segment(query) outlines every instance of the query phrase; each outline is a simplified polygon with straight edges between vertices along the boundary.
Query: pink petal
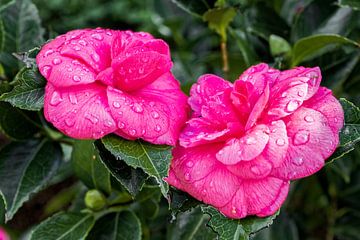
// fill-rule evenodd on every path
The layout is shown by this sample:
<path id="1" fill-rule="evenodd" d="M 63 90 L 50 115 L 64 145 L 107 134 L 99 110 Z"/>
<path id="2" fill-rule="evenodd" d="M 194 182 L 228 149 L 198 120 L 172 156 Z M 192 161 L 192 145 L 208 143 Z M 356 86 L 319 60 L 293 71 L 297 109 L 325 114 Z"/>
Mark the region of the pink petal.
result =
<path id="1" fill-rule="evenodd" d="M 227 113 L 231 107 L 231 101 L 226 102 L 226 93 L 232 88 L 232 84 L 215 75 L 207 74 L 201 76 L 198 80 L 196 84 L 193 85 L 190 91 L 190 96 L 188 101 L 191 107 L 197 116 L 200 116 L 203 106 L 207 107 L 207 110 L 214 108 L 220 113 L 221 110 L 226 110 L 226 115 L 230 115 L 227 117 L 236 119 L 234 112 Z M 223 103 L 226 106 L 222 106 Z"/>
<path id="2" fill-rule="evenodd" d="M 323 167 L 325 159 L 329 157 L 334 151 L 338 143 L 338 137 L 332 131 L 325 116 L 319 112 L 315 110 L 303 107 L 301 107 L 286 119 L 287 130 L 287 134 L 289 138 L 289 144 L 286 156 L 284 162 L 278 168 L 274 169 L 272 175 L 285 179 L 296 179 L 308 176 L 319 170 Z"/>
<path id="3" fill-rule="evenodd" d="M 268 102 L 269 96 L 269 85 L 267 84 L 264 89 L 264 92 L 260 95 L 252 109 L 248 118 L 245 128 L 245 130 L 247 130 L 254 126 L 256 123 L 258 119 L 263 113 L 264 109 L 266 106 Z"/>
<path id="4" fill-rule="evenodd" d="M 242 185 L 238 185 L 238 189 L 230 201 L 223 206 L 219 207 L 219 210 L 225 215 L 230 218 L 238 219 L 243 218 L 247 216 L 247 207 L 244 190 Z"/>
<path id="5" fill-rule="evenodd" d="M 122 136 L 130 136 L 129 139 L 141 138 L 147 141 L 157 144 L 162 144 L 175 145 L 181 128 L 183 123 L 186 119 L 186 96 L 178 89 L 165 89 L 159 90 L 150 85 L 140 90 L 129 94 L 113 88 L 109 87 L 107 92 L 111 113 L 117 123 L 118 128 L 123 132 Z M 169 81 L 171 87 L 174 80 L 172 74 L 167 74 L 158 80 L 161 81 Z"/>
<path id="6" fill-rule="evenodd" d="M 264 178 L 269 175 L 272 169 L 272 165 L 271 160 L 269 160 L 265 159 L 262 155 L 260 155 L 250 161 L 241 161 L 235 165 L 231 165 L 227 166 L 227 169 L 234 174 L 242 179 L 259 179 Z"/>
<path id="7" fill-rule="evenodd" d="M 269 137 L 269 141 L 267 145 L 262 153 L 262 156 L 269 161 L 276 167 L 280 166 L 283 162 L 288 148 L 289 143 L 285 123 L 281 120 L 277 120 L 279 121 L 274 121 L 270 124 L 268 125 L 270 132 Z"/>
<path id="8" fill-rule="evenodd" d="M 243 181 L 243 185 L 244 193 L 246 200 L 248 212 L 249 215 L 256 215 L 262 217 L 274 214 L 280 207 L 285 200 L 288 193 L 289 187 L 289 182 L 276 178 L 268 177 L 260 180 L 255 180 Z"/>
<path id="9" fill-rule="evenodd" d="M 304 103 L 304 106 L 318 111 L 324 115 L 327 119 L 330 127 L 335 135 L 337 136 L 344 124 L 344 113 L 341 105 L 337 99 L 333 96 L 331 90 L 323 87 L 320 87 L 318 91 L 314 96 Z"/>
<path id="10" fill-rule="evenodd" d="M 265 125 L 260 124 L 251 129 L 251 131 L 245 134 L 245 136 L 239 139 L 235 138 L 230 139 L 226 144 L 224 148 L 223 148 L 217 152 L 216 157 L 219 161 L 226 165 L 232 165 L 237 163 L 241 161 L 248 161 L 256 157 L 261 154 L 269 140 L 269 128 Z"/>
<path id="11" fill-rule="evenodd" d="M 49 82 L 46 87 L 44 107 L 44 112 L 46 119 L 54 125 L 58 129 L 70 137 L 81 139 L 97 139 L 102 137 L 107 134 L 112 132 L 116 129 L 116 125 L 110 113 L 107 111 L 108 107 L 106 93 L 106 89 L 102 86 L 98 84 L 93 84 L 77 86 L 65 88 L 56 88 Z"/>
<path id="12" fill-rule="evenodd" d="M 151 51 L 130 53 L 129 57 L 124 59 L 120 58 L 114 59 L 112 63 L 112 67 L 114 71 L 115 80 L 115 86 L 120 89 L 126 91 L 133 91 L 143 87 L 153 82 L 162 75 L 170 70 L 172 63 L 168 56 Z"/>

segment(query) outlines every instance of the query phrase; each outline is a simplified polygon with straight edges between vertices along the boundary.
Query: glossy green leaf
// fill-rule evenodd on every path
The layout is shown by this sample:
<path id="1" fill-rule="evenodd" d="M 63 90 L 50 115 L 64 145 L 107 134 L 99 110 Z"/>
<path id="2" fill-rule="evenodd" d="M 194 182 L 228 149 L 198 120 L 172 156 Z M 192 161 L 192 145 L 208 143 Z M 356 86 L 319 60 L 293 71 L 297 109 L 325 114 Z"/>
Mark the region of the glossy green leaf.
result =
<path id="1" fill-rule="evenodd" d="M 263 218 L 255 217 L 248 217 L 240 220 L 236 220 L 230 219 L 226 217 L 219 212 L 214 208 L 210 206 L 201 207 L 203 213 L 210 215 L 210 219 L 208 225 L 217 233 L 220 240 L 231 240 L 235 239 L 248 240 L 251 235 L 271 225 L 279 213 L 279 211 L 273 215 L 268 217 Z"/>
<path id="2" fill-rule="evenodd" d="M 92 230 L 88 235 L 87 240 L 106 240 L 110 239 L 115 240 L 141 240 L 142 231 L 141 230 L 141 225 L 140 221 L 136 215 L 131 211 L 121 211 L 123 212 L 109 214 L 97 220 L 95 225 Z"/>
<path id="3" fill-rule="evenodd" d="M 0 102 L 0 131 L 1 131 L 10 138 L 17 140 L 22 140 L 27 139 L 33 136 L 39 130 L 32 119 L 32 117 L 24 111 L 17 108 L 13 107 L 8 103 Z"/>
<path id="4" fill-rule="evenodd" d="M 340 98 L 340 100 L 339 100 L 343 108 L 344 112 L 345 122 L 348 123 L 353 123 L 351 124 L 358 123 L 360 120 L 360 108 L 356 106 L 356 105 L 344 98 Z"/>
<path id="5" fill-rule="evenodd" d="M 204 13 L 203 18 L 204 21 L 208 22 L 208 27 L 218 33 L 221 37 L 221 41 L 225 42 L 227 41 L 227 37 L 226 30 L 229 25 L 233 20 L 236 15 L 236 11 L 233 7 L 230 7 L 226 8 L 219 8 L 211 9 Z"/>
<path id="6" fill-rule="evenodd" d="M 339 0 L 339 5 L 345 7 L 350 7 L 355 10 L 360 10 L 360 1 L 356 0 Z"/>
<path id="7" fill-rule="evenodd" d="M 6 209 L 5 203 L 1 194 L 1 191 L 0 194 L 0 225 L 3 225 L 5 223 L 5 219 Z"/>
<path id="8" fill-rule="evenodd" d="M 200 17 L 208 10 L 214 7 L 216 0 L 200 0 L 202 1 L 196 0 L 172 0 L 173 4 L 174 3 L 180 8 L 189 13 L 198 17 Z"/>
<path id="9" fill-rule="evenodd" d="M 270 49 L 272 56 L 287 55 L 288 57 L 291 53 L 291 47 L 289 43 L 283 38 L 279 36 L 275 35 L 270 35 L 269 41 Z"/>
<path id="10" fill-rule="evenodd" d="M 75 173 L 86 186 L 91 189 L 94 188 L 102 191 L 109 194 L 111 191 L 110 173 L 101 161 L 99 156 L 91 140 L 79 140 L 74 143 L 73 147 L 72 158 L 71 162 Z"/>
<path id="11" fill-rule="evenodd" d="M 6 216 L 7 220 L 11 219 L 24 202 L 26 202 L 30 198 L 32 194 L 38 192 L 46 186 L 51 178 L 56 172 L 62 157 L 61 149 L 59 144 L 44 140 L 40 142 L 35 140 L 22 143 L 12 143 L 0 150 L 0 190 L 4 196 L 7 211 Z"/>
<path id="12" fill-rule="evenodd" d="M 314 55 L 319 52 L 319 50 L 332 44 L 346 44 L 351 45 L 356 47 L 360 47 L 360 45 L 357 43 L 351 40 L 339 35 L 333 34 L 325 34 L 321 35 L 315 35 L 308 37 L 303 38 L 296 42 L 293 48 L 292 57 L 292 66 L 296 66 L 297 65 L 304 60 Z"/>
<path id="13" fill-rule="evenodd" d="M 115 179 L 121 183 L 130 194 L 134 197 L 137 195 L 144 185 L 146 180 L 148 177 L 140 167 L 136 169 L 128 165 L 120 159 L 118 159 L 107 150 L 101 141 L 97 140 L 95 144 L 99 152 L 100 158 L 110 172 L 115 178 Z"/>
<path id="14" fill-rule="evenodd" d="M 167 240 L 185 240 L 206 239 L 216 239 L 216 235 L 210 228 L 206 227 L 209 217 L 207 214 L 203 214 L 200 208 L 196 208 L 189 211 L 185 211 L 187 212 L 180 213 L 176 216 L 176 220 L 168 227 L 167 234 Z"/>
<path id="15" fill-rule="evenodd" d="M 43 41 L 43 33 L 44 31 L 41 26 L 40 20 L 36 6 L 29 0 L 13 0 L 3 8 L 0 9 L 0 17 L 3 23 L 4 35 L 5 35 L 4 40 L 5 52 L 0 53 L 0 62 L 7 66 L 17 69 L 18 64 L 13 56 L 11 56 L 12 53 L 25 52 L 36 46 L 40 45 Z"/>
<path id="16" fill-rule="evenodd" d="M 38 239 L 47 240 L 76 240 L 85 239 L 94 224 L 95 220 L 93 215 L 86 213 L 59 213 L 49 218 L 36 227 L 31 233 L 30 240 L 40 240 Z"/>
<path id="17" fill-rule="evenodd" d="M 45 86 L 46 82 L 40 74 L 37 69 L 27 68 L 23 68 L 15 77 L 15 86 L 11 91 L 4 94 L 0 96 L 0 101 L 5 101 L 10 103 L 14 106 L 22 109 L 36 111 L 40 110 L 43 107 L 44 101 Z"/>
<path id="18" fill-rule="evenodd" d="M 110 135 L 103 138 L 102 142 L 107 150 L 119 160 L 117 161 L 123 161 L 130 166 L 134 168 L 140 168 L 146 173 L 155 178 L 156 181 L 160 187 L 162 193 L 166 198 L 169 187 L 168 184 L 163 180 L 168 174 L 171 157 L 171 147 L 163 145 L 155 145 L 139 140 L 133 141 L 129 141 L 121 138 L 114 135 Z"/>

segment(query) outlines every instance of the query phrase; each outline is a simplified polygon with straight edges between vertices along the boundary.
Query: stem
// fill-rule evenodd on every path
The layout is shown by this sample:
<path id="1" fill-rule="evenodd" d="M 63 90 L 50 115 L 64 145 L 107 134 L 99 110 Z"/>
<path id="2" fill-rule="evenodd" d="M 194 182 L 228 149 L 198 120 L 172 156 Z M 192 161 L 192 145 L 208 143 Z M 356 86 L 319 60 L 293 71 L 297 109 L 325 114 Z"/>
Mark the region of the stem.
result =
<path id="1" fill-rule="evenodd" d="M 229 67 L 228 59 L 227 46 L 226 41 L 224 41 L 222 40 L 220 45 L 221 49 L 222 58 L 223 62 L 223 69 L 225 78 L 228 79 Z"/>

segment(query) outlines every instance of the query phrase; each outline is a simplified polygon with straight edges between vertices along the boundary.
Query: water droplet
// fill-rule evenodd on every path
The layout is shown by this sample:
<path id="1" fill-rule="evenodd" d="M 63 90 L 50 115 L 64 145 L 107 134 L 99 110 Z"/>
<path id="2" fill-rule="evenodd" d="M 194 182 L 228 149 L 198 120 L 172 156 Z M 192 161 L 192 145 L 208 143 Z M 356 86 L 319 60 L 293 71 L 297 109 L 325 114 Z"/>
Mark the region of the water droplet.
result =
<path id="1" fill-rule="evenodd" d="M 299 106 L 299 102 L 296 100 L 290 100 L 287 105 L 286 108 L 286 109 L 288 112 L 292 112 L 296 110 Z"/>
<path id="2" fill-rule="evenodd" d="M 144 128 L 141 132 L 141 135 L 145 135 L 146 131 Z"/>
<path id="3" fill-rule="evenodd" d="M 335 116 L 334 121 L 336 124 L 338 121 L 338 120 Z"/>
<path id="4" fill-rule="evenodd" d="M 285 98 L 287 96 L 287 92 L 283 92 L 281 95 L 281 97 Z"/>
<path id="5" fill-rule="evenodd" d="M 207 194 L 207 193 L 206 189 L 203 189 L 201 193 L 202 193 L 203 196 L 206 196 Z"/>
<path id="6" fill-rule="evenodd" d="M 281 138 L 280 138 L 276 140 L 276 144 L 279 146 L 284 146 L 285 144 L 285 140 Z"/>
<path id="7" fill-rule="evenodd" d="M 59 65 L 62 61 L 62 60 L 58 58 L 54 58 L 52 62 L 54 65 Z"/>
<path id="8" fill-rule="evenodd" d="M 50 103 L 52 106 L 56 106 L 63 101 L 63 100 L 59 92 L 55 91 L 54 91 L 51 98 Z"/>
<path id="9" fill-rule="evenodd" d="M 236 214 L 237 212 L 236 208 L 233 206 L 231 212 L 232 214 Z"/>
<path id="10" fill-rule="evenodd" d="M 125 127 L 125 123 L 123 122 L 119 122 L 118 125 L 119 129 L 123 129 Z"/>
<path id="11" fill-rule="evenodd" d="M 106 33 L 108 36 L 112 36 L 112 33 L 110 31 L 106 31 Z"/>
<path id="12" fill-rule="evenodd" d="M 240 150 L 237 152 L 238 156 L 241 156 L 242 155 L 242 151 Z"/>
<path id="13" fill-rule="evenodd" d="M 76 51 L 80 51 L 82 49 L 78 46 L 74 46 L 74 50 Z"/>
<path id="14" fill-rule="evenodd" d="M 245 143 L 249 145 L 254 144 L 258 141 L 253 137 L 248 137 L 245 141 Z"/>
<path id="15" fill-rule="evenodd" d="M 65 124 L 69 127 L 70 127 L 74 126 L 75 122 L 75 119 L 70 117 L 70 118 L 65 119 Z"/>
<path id="16" fill-rule="evenodd" d="M 224 150 L 220 150 L 217 154 L 221 156 L 222 155 L 224 154 Z"/>
<path id="17" fill-rule="evenodd" d="M 260 175 L 261 173 L 260 168 L 256 165 L 255 165 L 250 168 L 251 172 L 257 175 Z"/>
<path id="18" fill-rule="evenodd" d="M 121 106 L 119 102 L 115 101 L 114 100 L 113 105 L 115 108 L 120 108 L 120 106 Z"/>
<path id="19" fill-rule="evenodd" d="M 312 117 L 308 115 L 304 117 L 304 119 L 305 121 L 311 123 L 309 122 L 314 122 L 314 121 L 313 117 Z"/>
<path id="20" fill-rule="evenodd" d="M 159 117 L 159 113 L 155 111 L 153 111 L 152 113 L 151 111 L 151 115 L 154 119 L 158 119 Z"/>
<path id="21" fill-rule="evenodd" d="M 196 91 L 199 95 L 201 92 L 201 87 L 198 83 L 196 87 Z"/>
<path id="22" fill-rule="evenodd" d="M 136 134 L 136 130 L 135 129 L 131 129 L 133 130 L 129 130 L 131 131 L 129 132 L 131 136 L 134 136 Z"/>
<path id="23" fill-rule="evenodd" d="M 297 166 L 301 166 L 302 165 L 304 161 L 302 157 L 296 157 L 292 159 L 292 163 L 296 165 Z"/>
<path id="24" fill-rule="evenodd" d="M 161 130 L 161 126 L 160 125 L 156 125 L 155 129 L 153 129 L 157 132 L 160 132 Z"/>
<path id="25" fill-rule="evenodd" d="M 69 67 L 67 70 L 68 72 L 72 72 L 73 70 L 73 68 Z"/>
<path id="26" fill-rule="evenodd" d="M 45 58 L 46 57 L 52 54 L 53 52 L 54 54 L 54 51 L 50 49 L 51 50 L 47 50 L 44 54 Z"/>
<path id="27" fill-rule="evenodd" d="M 87 42 L 84 40 L 82 39 L 78 41 L 79 44 L 83 46 L 87 46 Z"/>
<path id="28" fill-rule="evenodd" d="M 190 168 L 194 166 L 194 163 L 192 161 L 188 161 L 186 164 L 186 166 Z"/>
<path id="29" fill-rule="evenodd" d="M 133 107 L 132 105 L 132 110 L 137 113 L 142 113 L 143 111 L 143 107 L 138 103 L 134 103 Z"/>
<path id="30" fill-rule="evenodd" d="M 186 181 L 189 181 L 190 179 L 190 173 L 185 173 L 184 177 Z"/>
<path id="31" fill-rule="evenodd" d="M 156 106 L 155 105 L 155 102 L 151 101 L 150 103 L 149 101 L 149 106 L 152 107 Z"/>
<path id="32" fill-rule="evenodd" d="M 142 60 L 145 64 L 146 63 L 149 61 L 149 57 L 143 57 Z"/>
<path id="33" fill-rule="evenodd" d="M 113 126 L 113 122 L 109 120 L 106 120 L 104 123 L 105 126 L 108 127 L 112 127 Z"/>
<path id="34" fill-rule="evenodd" d="M 51 75 L 50 74 L 52 67 L 47 65 L 45 66 L 41 69 L 41 70 L 45 78 L 47 78 Z"/>
<path id="35" fill-rule="evenodd" d="M 88 120 L 93 124 L 94 124 L 98 123 L 99 119 L 95 116 L 91 114 L 85 114 L 85 116 L 84 117 Z"/>
<path id="36" fill-rule="evenodd" d="M 302 145 L 308 142 L 309 140 L 309 132 L 305 130 L 301 130 L 299 131 L 294 135 L 293 140 L 294 145 Z"/>
<path id="37" fill-rule="evenodd" d="M 103 40 L 103 36 L 101 34 L 95 33 L 90 36 L 95 39 L 100 41 Z"/>
<path id="38" fill-rule="evenodd" d="M 81 81 L 81 77 L 80 77 L 76 75 L 73 76 L 73 81 L 76 82 L 80 82 Z"/>
<path id="39" fill-rule="evenodd" d="M 300 97 L 303 97 L 305 95 L 303 91 L 298 91 L 297 95 Z"/>
<path id="40" fill-rule="evenodd" d="M 138 74 L 143 74 L 144 72 L 144 68 L 140 67 L 142 68 L 139 68 L 138 72 L 140 73 Z"/>
<path id="41" fill-rule="evenodd" d="M 100 57 L 97 53 L 93 53 L 92 55 L 91 53 L 91 57 L 95 62 L 99 62 L 100 61 Z"/>
<path id="42" fill-rule="evenodd" d="M 133 71 L 130 67 L 128 70 L 128 74 L 129 72 L 131 74 Z"/>
<path id="43" fill-rule="evenodd" d="M 70 102 L 74 105 L 78 104 L 78 100 L 75 94 L 73 93 L 69 93 L 69 98 Z"/>

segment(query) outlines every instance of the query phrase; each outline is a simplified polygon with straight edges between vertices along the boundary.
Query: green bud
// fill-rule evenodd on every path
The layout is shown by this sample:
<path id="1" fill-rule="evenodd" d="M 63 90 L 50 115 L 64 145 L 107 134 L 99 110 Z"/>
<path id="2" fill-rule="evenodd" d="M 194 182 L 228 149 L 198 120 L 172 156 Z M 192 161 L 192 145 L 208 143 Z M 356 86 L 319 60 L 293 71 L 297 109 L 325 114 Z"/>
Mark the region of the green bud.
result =
<path id="1" fill-rule="evenodd" d="M 104 195 L 99 191 L 95 189 L 88 191 L 85 196 L 85 204 L 88 208 L 93 210 L 96 211 L 100 210 L 105 207 L 106 203 L 106 199 Z"/>

